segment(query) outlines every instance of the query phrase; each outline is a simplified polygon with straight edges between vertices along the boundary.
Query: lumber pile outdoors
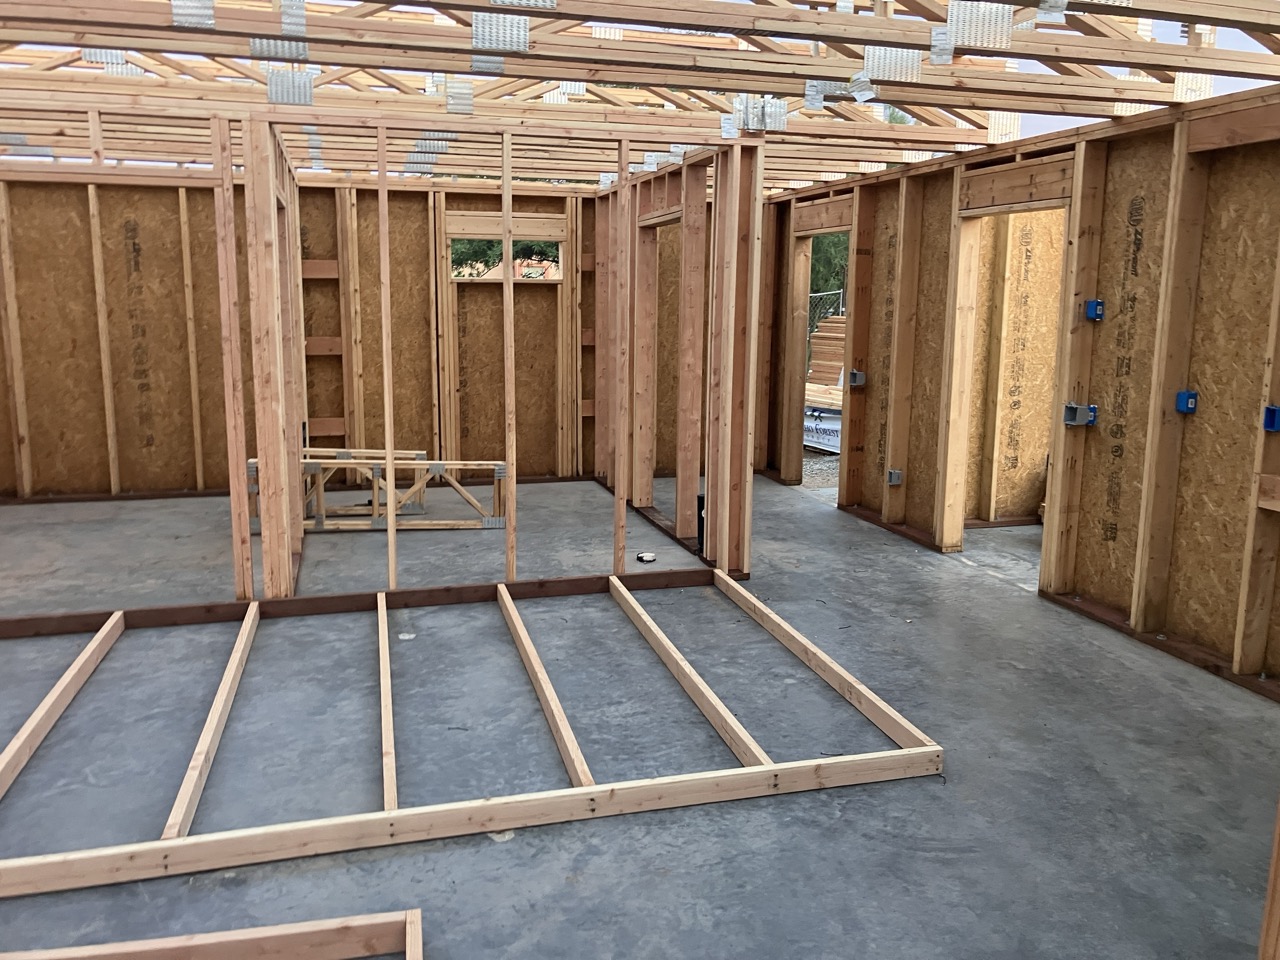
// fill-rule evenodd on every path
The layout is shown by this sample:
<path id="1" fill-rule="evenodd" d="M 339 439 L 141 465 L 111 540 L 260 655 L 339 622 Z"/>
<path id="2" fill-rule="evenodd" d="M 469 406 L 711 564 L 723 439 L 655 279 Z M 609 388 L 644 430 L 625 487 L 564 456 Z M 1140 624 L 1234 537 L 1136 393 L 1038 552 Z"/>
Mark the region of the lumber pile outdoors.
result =
<path id="1" fill-rule="evenodd" d="M 810 358 L 805 387 L 805 406 L 817 406 L 830 409 L 841 409 L 842 395 L 845 330 L 846 318 L 842 316 L 831 316 L 820 321 L 816 330 L 809 335 Z"/>

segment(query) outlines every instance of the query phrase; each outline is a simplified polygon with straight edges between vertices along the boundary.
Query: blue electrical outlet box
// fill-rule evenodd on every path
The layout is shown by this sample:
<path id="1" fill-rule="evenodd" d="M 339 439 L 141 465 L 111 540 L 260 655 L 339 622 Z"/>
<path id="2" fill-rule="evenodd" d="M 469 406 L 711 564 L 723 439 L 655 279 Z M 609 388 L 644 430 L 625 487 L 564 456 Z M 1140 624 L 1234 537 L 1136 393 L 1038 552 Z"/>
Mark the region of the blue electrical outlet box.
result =
<path id="1" fill-rule="evenodd" d="M 1269 432 L 1280 432 L 1280 406 L 1270 405 L 1264 408 L 1263 427 L 1264 431 Z"/>
<path id="2" fill-rule="evenodd" d="M 1087 319 L 1094 321 L 1102 321 L 1105 317 L 1105 302 L 1102 300 L 1087 300 L 1085 303 L 1085 315 Z"/>
<path id="3" fill-rule="evenodd" d="M 1198 399 L 1198 393 L 1194 391 L 1182 390 L 1177 393 L 1176 398 L 1176 408 L 1178 412 L 1185 414 L 1191 414 L 1196 411 Z"/>
<path id="4" fill-rule="evenodd" d="M 1063 422 L 1068 426 L 1092 426 L 1097 424 L 1097 406 L 1072 403 L 1067 403 L 1065 406 Z"/>

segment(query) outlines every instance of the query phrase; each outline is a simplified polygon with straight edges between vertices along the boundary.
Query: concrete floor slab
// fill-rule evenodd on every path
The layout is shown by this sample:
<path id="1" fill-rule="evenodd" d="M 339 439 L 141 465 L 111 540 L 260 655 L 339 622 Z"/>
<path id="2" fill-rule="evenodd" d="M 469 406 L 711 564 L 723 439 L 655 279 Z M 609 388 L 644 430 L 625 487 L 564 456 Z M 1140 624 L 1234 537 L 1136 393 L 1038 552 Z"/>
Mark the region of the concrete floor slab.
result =
<path id="1" fill-rule="evenodd" d="M 992 568 L 933 553 L 832 508 L 817 497 L 756 478 L 753 591 L 947 749 L 945 776 L 520 830 L 494 839 L 487 835 L 0 902 L 0 944 L 13 949 L 186 932 L 414 907 L 423 908 L 428 956 L 474 960 L 481 957 L 738 958 L 745 956 L 868 957 L 953 960 L 1244 959 L 1254 957 L 1280 778 L 1280 713 L 1274 704 L 1041 599 Z M 630 652 L 646 645 L 609 616 L 577 628 L 523 600 L 519 606 L 574 710 L 594 695 L 602 712 L 614 709 L 598 677 L 631 677 Z M 723 683 L 757 665 L 753 645 L 741 643 L 742 663 L 716 658 L 744 635 L 742 623 L 705 624 L 690 611 L 659 607 L 656 616 L 707 674 L 723 670 Z M 327 747 L 321 761 L 377 790 L 377 731 L 348 721 L 341 735 L 372 740 L 354 761 L 344 740 Z M 569 485 L 551 550 L 568 558 L 583 543 L 575 518 L 595 509 L 589 485 Z M 823 730 L 825 704 L 814 704 L 764 738 Z M 316 687 L 317 696 L 333 696 L 358 668 L 353 660 Z M 376 684 L 371 626 L 351 632 L 371 660 L 359 675 Z M 239 786 L 251 790 L 256 771 L 245 764 Z"/>
<path id="2" fill-rule="evenodd" d="M 92 638 L 92 634 L 83 634 L 0 641 L 0 743 L 8 743 Z"/>
<path id="3" fill-rule="evenodd" d="M 5 549 L 0 555 L 0 616 L 207 602 L 234 598 L 231 562 L 229 501 L 224 497 L 0 505 L 0 528 L 5 531 Z M 612 568 L 613 496 L 591 480 L 518 485 L 518 579 L 598 574 Z M 400 587 L 498 581 L 505 577 L 505 534 L 497 530 L 400 531 L 397 538 Z M 385 532 L 325 532 L 306 535 L 298 588 L 302 595 L 386 589 L 387 583 Z M 647 569 L 634 558 L 639 551 L 658 554 L 657 569 L 697 567 L 700 562 L 633 511 L 628 511 L 628 568 Z M 475 515 L 452 490 L 430 490 L 428 504 L 430 517 Z M 260 546 L 256 535 L 253 542 L 259 590 L 261 585 Z M 354 501 L 359 497 L 334 495 L 333 502 Z"/>
<path id="4" fill-rule="evenodd" d="M 382 809 L 380 709 L 376 613 L 354 613 L 331 616 L 265 620 L 260 623 L 192 829 L 193 834 Z"/>
<path id="5" fill-rule="evenodd" d="M 555 687 L 596 782 L 603 783 L 739 766 L 738 762 L 609 594 L 520 601 L 518 608 Z"/>
<path id="6" fill-rule="evenodd" d="M 236 625 L 222 623 L 163 629 L 125 630 L 95 670 L 0 802 L 0 857 L 26 856 L 159 838 L 181 784 L 235 638 Z"/>
<path id="7" fill-rule="evenodd" d="M 404 807 L 570 787 L 553 739 L 503 617 L 495 603 L 479 603 L 430 608 L 388 611 L 400 806 Z"/>

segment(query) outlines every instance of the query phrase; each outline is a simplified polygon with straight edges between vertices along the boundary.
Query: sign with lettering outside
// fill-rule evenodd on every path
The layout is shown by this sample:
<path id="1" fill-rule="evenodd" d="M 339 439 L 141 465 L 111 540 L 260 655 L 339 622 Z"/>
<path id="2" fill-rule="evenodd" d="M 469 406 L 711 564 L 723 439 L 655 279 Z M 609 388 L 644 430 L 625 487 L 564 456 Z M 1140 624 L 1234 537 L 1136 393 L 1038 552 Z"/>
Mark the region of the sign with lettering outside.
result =
<path id="1" fill-rule="evenodd" d="M 810 448 L 838 454 L 840 449 L 841 411 L 835 409 L 807 406 L 805 410 L 804 425 L 804 445 Z"/>

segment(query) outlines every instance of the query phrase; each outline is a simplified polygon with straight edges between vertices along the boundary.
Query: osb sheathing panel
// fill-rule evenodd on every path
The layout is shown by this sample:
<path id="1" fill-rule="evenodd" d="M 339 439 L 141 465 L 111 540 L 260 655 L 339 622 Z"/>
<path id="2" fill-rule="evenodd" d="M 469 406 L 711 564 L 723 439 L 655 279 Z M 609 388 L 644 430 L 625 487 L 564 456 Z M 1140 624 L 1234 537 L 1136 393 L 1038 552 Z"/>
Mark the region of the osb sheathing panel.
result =
<path id="1" fill-rule="evenodd" d="M 1086 429 L 1076 567 L 1076 593 L 1125 612 L 1129 608 L 1136 547 L 1165 220 L 1172 133 L 1159 133 L 1113 142 L 1109 151 L 1101 240 L 1098 294 L 1107 304 L 1107 318 L 1095 332 L 1091 361 L 1089 401 L 1098 406 L 1098 424 Z"/>
<path id="2" fill-rule="evenodd" d="M 986 434 L 985 414 L 988 395 L 988 366 L 994 310 L 998 304 L 998 288 L 1003 282 L 1004 262 L 997 257 L 997 231 L 1003 227 L 1003 218 L 988 218 L 981 219 L 978 295 L 975 314 L 972 363 L 970 373 L 970 411 L 965 496 L 965 517 L 977 517 L 981 493 L 982 459 Z"/>
<path id="3" fill-rule="evenodd" d="M 461 283 L 456 285 L 458 309 L 459 375 L 459 404 L 461 431 L 461 454 L 463 459 L 500 460 L 504 458 L 503 305 L 503 288 L 501 283 Z M 518 466 L 522 466 L 525 452 L 518 449 Z"/>
<path id="4" fill-rule="evenodd" d="M 392 338 L 394 360 L 393 377 L 396 446 L 436 453 L 434 436 L 436 380 L 434 305 L 431 279 L 434 266 L 434 243 L 427 193 L 414 191 L 394 191 L 389 194 L 389 232 L 391 256 Z M 373 342 L 380 345 L 380 337 Z"/>
<path id="5" fill-rule="evenodd" d="M 518 284 L 514 284 L 516 364 L 516 402 L 517 472 L 520 477 L 554 476 L 556 472 L 558 424 L 556 344 L 560 289 L 558 284 Z M 499 393 L 502 385 L 502 364 L 500 351 L 489 384 Z M 499 334 L 501 321 L 501 285 L 495 285 L 499 292 Z"/>
<path id="6" fill-rule="evenodd" d="M 188 190 L 188 206 L 191 229 L 191 254 L 199 396 L 205 489 L 226 489 L 229 484 L 226 442 L 226 425 L 221 336 L 221 311 L 215 226 L 214 195 L 212 190 Z"/>
<path id="7" fill-rule="evenodd" d="M 517 474 L 526 477 L 556 474 L 557 408 L 557 332 L 560 284 L 518 283 L 514 284 L 517 426 Z M 503 285 L 499 283 L 457 283 L 461 443 L 463 459 L 503 460 L 505 455 L 505 425 L 503 373 Z"/>
<path id="8" fill-rule="evenodd" d="M 678 224 L 658 228 L 659 253 L 657 290 L 658 300 L 655 383 L 656 407 L 656 440 L 655 473 L 671 475 L 676 470 L 679 366 L 679 311 L 683 285 L 681 278 L 681 228 Z"/>
<path id="9" fill-rule="evenodd" d="M 12 215 L 12 244 L 28 413 L 34 493 L 110 493 L 102 375 L 96 316 L 87 190 L 83 185 L 14 184 L 9 186 Z M 114 359 L 117 381 L 133 387 L 131 358 L 118 356 Z M 108 236 L 121 227 L 113 221 L 104 219 L 103 232 Z M 129 327 L 124 325 L 123 334 L 113 329 L 113 341 L 127 341 Z M 127 323 L 116 310 L 113 314 L 113 328 Z M 6 418 L 6 444 L 11 446 Z M 130 416 L 127 410 L 118 411 L 122 418 Z"/>
<path id="10" fill-rule="evenodd" d="M 999 438 L 994 467 L 997 494 L 996 515 L 1001 518 L 1035 517 L 1043 500 L 1047 475 L 1047 459 L 1054 416 L 1054 397 L 1057 332 L 1060 317 L 1065 213 L 1063 209 L 1011 214 L 1010 265 Z"/>
<path id="11" fill-rule="evenodd" d="M 906 524 L 921 530 L 932 531 L 933 522 L 943 347 L 946 316 L 953 175 L 947 173 L 924 178 L 918 302 L 915 334 L 908 458 L 906 477 Z"/>
<path id="12" fill-rule="evenodd" d="M 1258 432 L 1258 410 L 1280 225 L 1280 209 L 1263 198 L 1276 198 L 1275 172 L 1280 163 L 1280 144 L 1270 143 L 1211 153 L 1211 166 L 1187 387 L 1200 395 L 1195 415 L 1183 417 L 1183 441 L 1177 487 L 1167 628 L 1229 656 L 1233 647 L 1255 443 Z M 1273 605 L 1272 631 L 1277 627 L 1277 605 Z"/>
<path id="13" fill-rule="evenodd" d="M 881 507 L 886 454 L 885 449 L 896 270 L 899 186 L 895 183 L 870 189 L 865 195 L 875 203 L 875 226 L 873 254 L 867 384 L 866 389 L 866 468 L 863 475 L 862 505 L 877 510 Z"/>
<path id="14" fill-rule="evenodd" d="M 99 189 L 101 209 L 105 275 L 110 324 L 121 484 L 124 491 L 195 489 L 196 483 L 178 193 L 173 189 L 106 187 Z"/>
<path id="15" fill-rule="evenodd" d="M 326 189 L 305 189 L 300 191 L 299 214 L 301 233 L 302 256 L 304 260 L 337 260 L 336 205 L 334 191 Z M 341 356 L 308 356 L 306 360 L 308 416 L 341 419 L 344 415 L 344 393 Z M 336 279 L 303 279 L 304 328 L 306 337 L 341 337 L 341 320 L 339 284 Z M 315 439 L 316 446 L 339 446 L 342 438 L 320 437 Z"/>

